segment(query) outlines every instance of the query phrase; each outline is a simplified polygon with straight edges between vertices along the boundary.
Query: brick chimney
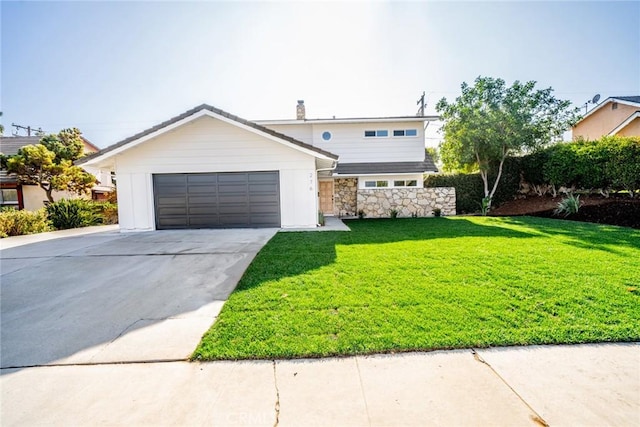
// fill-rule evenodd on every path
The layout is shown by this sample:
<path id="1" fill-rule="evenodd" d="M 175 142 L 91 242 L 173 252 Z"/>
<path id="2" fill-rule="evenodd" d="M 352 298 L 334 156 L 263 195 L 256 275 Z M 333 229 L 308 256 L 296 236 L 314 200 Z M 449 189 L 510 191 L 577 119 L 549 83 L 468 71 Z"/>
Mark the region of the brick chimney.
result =
<path id="1" fill-rule="evenodd" d="M 306 115 L 304 103 L 304 100 L 299 100 L 297 101 L 296 112 L 296 120 L 304 120 L 306 119 Z"/>

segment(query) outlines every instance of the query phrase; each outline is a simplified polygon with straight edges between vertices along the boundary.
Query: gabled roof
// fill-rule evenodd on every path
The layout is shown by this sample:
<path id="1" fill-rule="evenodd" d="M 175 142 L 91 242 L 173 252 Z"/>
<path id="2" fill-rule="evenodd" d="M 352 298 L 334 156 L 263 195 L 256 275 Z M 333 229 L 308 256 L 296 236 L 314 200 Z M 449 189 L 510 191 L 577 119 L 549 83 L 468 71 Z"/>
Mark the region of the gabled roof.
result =
<path id="1" fill-rule="evenodd" d="M 608 135 L 610 136 L 615 135 L 630 124 L 630 123 L 636 119 L 640 119 L 640 110 L 633 112 L 627 119 L 626 119 L 609 133 Z"/>
<path id="2" fill-rule="evenodd" d="M 617 96 L 615 97 L 610 97 L 613 99 L 620 101 L 624 101 L 629 102 L 636 103 L 640 104 L 640 96 Z"/>
<path id="3" fill-rule="evenodd" d="M 203 104 L 196 107 L 144 131 L 125 139 L 95 153 L 78 160 L 76 164 L 90 163 L 110 157 L 140 143 L 164 133 L 176 127 L 189 122 L 205 115 L 220 119 L 227 122 L 278 141 L 314 154 L 318 157 L 327 158 L 333 160 L 337 160 L 339 156 L 336 155 L 260 125 L 254 122 L 249 121 L 207 104 Z"/>
<path id="4" fill-rule="evenodd" d="M 0 137 L 0 152 L 5 155 L 16 155 L 19 149 L 27 145 L 31 145 L 38 144 L 41 138 L 40 136 L 13 136 L 11 137 Z"/>
<path id="5" fill-rule="evenodd" d="M 357 163 L 338 163 L 337 167 L 333 172 L 337 175 L 373 175 L 396 174 L 438 172 L 438 170 L 430 156 L 426 154 L 424 161 L 420 162 L 379 162 Z"/>
<path id="6" fill-rule="evenodd" d="M 574 126 L 574 127 L 579 123 L 583 121 L 606 105 L 611 102 L 616 102 L 621 103 L 627 105 L 638 107 L 640 108 L 640 96 L 613 96 L 615 97 L 610 97 L 606 99 L 597 106 L 590 111 L 578 122 Z"/>
<path id="7" fill-rule="evenodd" d="M 0 139 L 0 152 L 6 155 L 16 155 L 19 149 L 27 145 L 37 145 L 42 138 L 42 136 L 16 136 L 6 137 L 2 136 Z M 87 152 L 87 148 L 90 148 L 92 153 L 98 151 L 100 149 L 85 138 L 81 136 L 82 141 L 83 140 L 85 152 Z"/>

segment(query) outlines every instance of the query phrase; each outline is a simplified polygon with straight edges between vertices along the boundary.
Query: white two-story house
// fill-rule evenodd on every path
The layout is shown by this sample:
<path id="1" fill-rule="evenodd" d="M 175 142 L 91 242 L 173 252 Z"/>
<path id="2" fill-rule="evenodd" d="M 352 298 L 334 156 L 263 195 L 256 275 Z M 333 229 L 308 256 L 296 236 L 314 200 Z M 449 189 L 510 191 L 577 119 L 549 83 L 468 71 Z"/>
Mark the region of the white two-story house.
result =
<path id="1" fill-rule="evenodd" d="M 382 217 L 390 215 L 391 210 L 395 210 L 401 216 L 431 216 L 434 208 L 444 210 L 446 214 L 455 214 L 450 204 L 445 203 L 444 195 L 423 189 L 423 174 L 438 172 L 434 162 L 425 152 L 425 130 L 429 122 L 437 120 L 438 116 L 420 116 L 357 118 L 307 119 L 303 101 L 298 101 L 295 120 L 256 121 L 257 123 L 339 156 L 336 168 L 318 172 L 319 210 L 325 215 L 352 216 L 363 214 L 368 217 Z"/>
<path id="2" fill-rule="evenodd" d="M 307 228 L 317 227 L 319 211 L 325 215 L 383 217 L 396 213 L 400 216 L 432 216 L 436 210 L 445 215 L 455 215 L 455 194 L 452 188 L 423 188 L 423 174 L 437 171 L 432 159 L 425 154 L 424 131 L 427 123 L 438 118 L 417 116 L 349 119 L 306 119 L 304 101 L 298 101 L 295 120 L 248 121 L 211 106 L 202 105 L 104 149 L 78 161 L 79 165 L 114 171 L 117 177 L 120 227 L 124 231 L 137 231 L 158 229 L 256 227 Z"/>

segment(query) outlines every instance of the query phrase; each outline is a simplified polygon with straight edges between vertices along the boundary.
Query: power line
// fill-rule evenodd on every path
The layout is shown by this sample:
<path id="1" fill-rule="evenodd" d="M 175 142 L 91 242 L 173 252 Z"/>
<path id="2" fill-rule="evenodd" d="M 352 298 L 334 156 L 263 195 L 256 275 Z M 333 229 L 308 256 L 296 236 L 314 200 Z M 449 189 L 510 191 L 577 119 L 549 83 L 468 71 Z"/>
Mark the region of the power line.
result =
<path id="1" fill-rule="evenodd" d="M 44 135 L 44 132 L 41 127 L 37 128 L 33 128 L 30 126 L 26 126 L 18 125 L 13 123 L 10 125 L 16 129 L 12 132 L 13 136 L 19 136 L 20 129 L 25 130 L 27 134 L 27 136 L 31 136 L 32 131 L 34 132 L 36 136 L 40 136 Z"/>

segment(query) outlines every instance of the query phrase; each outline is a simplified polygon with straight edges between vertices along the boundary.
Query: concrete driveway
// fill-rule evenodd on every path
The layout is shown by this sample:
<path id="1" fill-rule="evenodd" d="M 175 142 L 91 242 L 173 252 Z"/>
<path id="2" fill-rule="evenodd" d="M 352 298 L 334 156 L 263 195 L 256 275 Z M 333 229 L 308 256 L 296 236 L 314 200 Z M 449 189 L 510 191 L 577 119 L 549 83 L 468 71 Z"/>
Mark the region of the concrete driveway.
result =
<path id="1" fill-rule="evenodd" d="M 204 230 L 160 231 L 125 234 L 113 231 L 56 239 L 0 250 L 1 292 L 0 310 L 1 368 L 47 365 L 182 360 L 189 357 L 203 334 L 212 324 L 224 303 L 255 255 L 278 229 L 240 229 L 236 230 Z"/>

